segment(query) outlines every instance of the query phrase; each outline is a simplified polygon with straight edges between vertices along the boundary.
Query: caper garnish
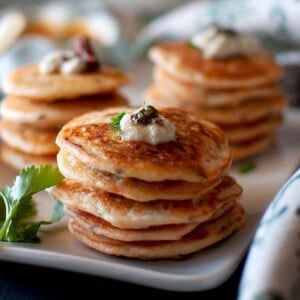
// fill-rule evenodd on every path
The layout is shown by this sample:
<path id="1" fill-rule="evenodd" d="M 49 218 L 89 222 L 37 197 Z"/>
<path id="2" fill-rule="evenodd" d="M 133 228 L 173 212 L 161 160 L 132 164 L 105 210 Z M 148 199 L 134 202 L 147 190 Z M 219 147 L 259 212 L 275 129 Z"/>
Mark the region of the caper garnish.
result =
<path id="1" fill-rule="evenodd" d="M 140 109 L 135 113 L 131 115 L 131 122 L 134 124 L 141 124 L 146 125 L 155 121 L 159 116 L 158 117 L 158 112 L 153 106 L 149 105 L 145 105 L 144 107 Z"/>

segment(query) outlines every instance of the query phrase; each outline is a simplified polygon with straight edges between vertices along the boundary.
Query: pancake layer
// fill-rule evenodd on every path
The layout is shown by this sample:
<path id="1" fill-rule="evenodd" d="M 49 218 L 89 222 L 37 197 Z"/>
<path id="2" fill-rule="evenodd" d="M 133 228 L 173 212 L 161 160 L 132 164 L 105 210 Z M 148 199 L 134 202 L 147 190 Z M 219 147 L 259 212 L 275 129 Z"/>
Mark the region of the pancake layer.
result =
<path id="1" fill-rule="evenodd" d="M 126 242 L 114 239 L 108 238 L 102 235 L 97 234 L 85 228 L 78 223 L 76 219 L 71 218 L 69 224 L 69 228 L 72 233 L 77 239 L 95 250 L 111 255 L 118 256 L 122 256 L 147 260 L 173 258 L 179 258 L 185 255 L 197 252 L 226 238 L 242 227 L 245 221 L 244 216 L 244 212 L 241 206 L 236 205 L 227 213 L 216 219 L 200 225 L 181 239 L 176 241 L 148 241 Z"/>
<path id="2" fill-rule="evenodd" d="M 41 74 L 38 69 L 37 65 L 27 65 L 20 67 L 5 77 L 3 83 L 3 89 L 6 94 L 28 98 L 33 101 L 46 102 L 57 101 L 57 99 L 72 100 L 77 98 L 83 96 L 107 93 L 112 93 L 122 86 L 129 83 L 131 80 L 129 76 L 115 69 L 105 66 L 102 67 L 100 72 L 96 71 L 91 73 L 84 73 L 64 75 L 62 74 Z"/>

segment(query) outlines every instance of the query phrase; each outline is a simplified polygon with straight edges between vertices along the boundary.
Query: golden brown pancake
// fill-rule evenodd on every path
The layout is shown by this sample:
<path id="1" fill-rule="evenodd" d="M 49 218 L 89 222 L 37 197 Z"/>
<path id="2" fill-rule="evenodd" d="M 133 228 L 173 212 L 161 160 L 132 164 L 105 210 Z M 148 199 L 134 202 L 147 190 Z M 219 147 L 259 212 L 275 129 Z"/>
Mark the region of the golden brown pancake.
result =
<path id="1" fill-rule="evenodd" d="M 269 83 L 266 85 L 247 88 L 223 89 L 210 89 L 197 85 L 177 80 L 158 67 L 155 67 L 153 76 L 155 84 L 164 94 L 169 96 L 169 98 L 173 98 L 186 102 L 187 107 L 191 101 L 191 105 L 197 103 L 197 105 L 205 107 L 231 106 L 251 99 L 264 98 L 272 98 L 281 96 L 281 91 L 276 83 Z"/>
<path id="2" fill-rule="evenodd" d="M 282 123 L 282 119 L 283 119 L 281 115 L 275 115 L 273 116 L 269 116 L 263 119 L 249 123 L 239 125 L 227 126 L 222 126 L 222 130 L 223 129 L 230 143 L 240 143 L 249 141 L 261 136 L 268 135 L 274 135 L 276 130 Z"/>
<path id="3" fill-rule="evenodd" d="M 56 156 L 54 155 L 33 155 L 19 151 L 4 144 L 2 144 L 1 147 L 1 157 L 2 161 L 3 161 L 10 166 L 18 170 L 28 167 L 33 165 L 38 166 L 42 164 L 50 164 L 54 166 L 56 166 Z"/>
<path id="4" fill-rule="evenodd" d="M 238 125 L 262 119 L 271 116 L 281 114 L 286 106 L 287 101 L 285 97 L 281 96 L 277 98 L 255 99 L 245 102 L 233 105 L 221 107 L 204 107 L 197 105 L 197 103 L 188 102 L 177 99 L 169 95 L 166 95 L 159 90 L 156 86 L 152 86 L 147 90 L 146 97 L 146 103 L 154 106 L 158 108 L 161 108 L 173 106 L 186 110 L 198 115 L 199 117 L 215 123 L 221 126 L 226 125 Z"/>
<path id="5" fill-rule="evenodd" d="M 99 217 L 95 217 L 94 215 L 69 207 L 65 207 L 65 211 L 70 218 L 75 220 L 84 228 L 93 232 L 97 234 L 103 235 L 109 238 L 130 242 L 131 241 L 148 241 L 153 240 L 157 241 L 162 240 L 179 240 L 183 236 L 190 232 L 198 226 L 198 223 L 176 224 L 159 226 L 151 227 L 144 229 L 122 229 L 114 226 Z"/>
<path id="6" fill-rule="evenodd" d="M 274 140 L 274 135 L 270 134 L 272 135 L 267 135 L 261 136 L 252 140 L 247 141 L 242 143 L 233 143 L 230 145 L 233 155 L 234 161 L 239 160 L 253 156 L 258 154 L 264 151 L 268 148 L 270 147 Z"/>
<path id="7" fill-rule="evenodd" d="M 44 155 L 55 154 L 58 152 L 58 148 L 55 142 L 57 131 L 53 130 L 40 130 L 29 127 L 22 124 L 18 124 L 8 120 L 2 119 L 0 122 L 0 134 L 3 141 L 9 146 L 26 153 L 38 155 Z"/>
<path id="8" fill-rule="evenodd" d="M 202 117 L 223 127 L 223 125 L 239 125 L 260 120 L 270 116 L 275 116 L 279 114 L 282 114 L 286 105 L 286 98 L 282 97 L 272 99 L 259 99 L 251 101 L 246 102 L 242 104 L 230 107 L 225 107 L 218 109 L 211 109 L 203 110 L 200 114 Z"/>
<path id="9" fill-rule="evenodd" d="M 115 226 L 121 228 L 131 228 L 136 229 L 169 224 L 196 223 L 200 223 L 210 219 L 220 210 L 228 209 L 242 193 L 242 189 L 233 178 L 227 176 L 217 187 L 197 199 L 179 201 L 165 200 L 158 200 L 144 203 L 127 199 L 121 196 L 105 192 L 98 188 L 86 186 L 81 183 L 66 179 L 55 187 L 48 190 L 52 197 L 62 202 L 64 205 L 90 213 L 105 220 Z"/>
<path id="10" fill-rule="evenodd" d="M 58 99 L 62 99 L 71 100 L 83 96 L 113 92 L 122 86 L 130 82 L 130 77 L 124 73 L 122 73 L 118 70 L 102 65 L 101 72 L 97 72 L 74 74 L 67 75 L 59 74 L 41 74 L 38 69 L 37 65 L 26 65 L 18 68 L 6 76 L 3 82 L 3 89 L 6 94 L 28 98 L 32 100 L 45 102 L 54 101 Z"/>
<path id="11" fill-rule="evenodd" d="M 7 96 L 2 101 L 0 109 L 1 116 L 4 118 L 18 123 L 29 124 L 34 127 L 47 129 L 52 128 L 60 129 L 63 125 L 73 118 L 87 112 L 95 110 L 102 110 L 110 107 L 126 105 L 128 104 L 127 100 L 120 94 L 115 93 L 113 94 L 104 94 L 81 97 L 73 101 L 68 101 L 44 102 L 46 103 L 33 101 L 27 98 L 23 98 L 16 96 Z"/>
<path id="12" fill-rule="evenodd" d="M 254 56 L 237 56 L 225 59 L 205 59 L 199 50 L 195 49 L 184 42 L 175 41 L 173 42 L 167 42 L 156 45 L 149 50 L 149 58 L 162 69 L 176 79 L 189 83 L 211 88 L 241 88 L 262 85 L 279 80 L 283 75 L 283 70 L 276 62 L 270 54 L 266 51 L 262 51 Z"/>
<path id="13" fill-rule="evenodd" d="M 56 142 L 60 148 L 72 154 L 85 163 L 93 166 L 98 169 L 112 173 L 120 177 L 132 177 L 147 181 L 181 180 L 195 182 L 211 181 L 217 178 L 226 171 L 231 160 L 231 156 L 225 136 L 221 129 L 213 124 L 202 120 L 197 121 L 189 114 L 177 109 L 169 108 L 161 109 L 159 113 L 171 121 L 176 126 L 176 140 L 154 145 L 139 141 L 124 141 L 118 132 L 113 130 L 109 119 L 123 111 L 135 111 L 134 107 L 130 109 L 121 107 L 106 111 L 89 113 L 77 118 L 65 125 L 58 135 Z"/>
<path id="14" fill-rule="evenodd" d="M 145 202 L 153 200 L 162 199 L 180 200 L 196 198 L 204 194 L 221 182 L 228 170 L 213 181 L 202 182 L 172 181 L 150 182 L 140 180 L 133 178 L 122 178 L 107 172 L 102 171 L 82 162 L 75 156 L 62 150 L 60 150 L 57 156 L 57 161 L 60 171 L 65 177 L 89 186 L 100 188 L 108 192 L 120 195 L 126 198 L 141 202 Z M 231 164 L 227 165 L 229 170 Z"/>
<path id="15" fill-rule="evenodd" d="M 77 239 L 95 250 L 111 255 L 143 259 L 158 259 L 177 258 L 181 256 L 197 252 L 222 240 L 229 236 L 242 227 L 245 221 L 245 215 L 241 206 L 237 204 L 223 215 L 216 219 L 200 225 L 191 232 L 178 241 L 148 241 L 126 242 L 108 238 L 101 235 L 96 234 L 80 225 L 75 219 L 71 219 L 69 223 L 69 228 L 71 232 Z"/>

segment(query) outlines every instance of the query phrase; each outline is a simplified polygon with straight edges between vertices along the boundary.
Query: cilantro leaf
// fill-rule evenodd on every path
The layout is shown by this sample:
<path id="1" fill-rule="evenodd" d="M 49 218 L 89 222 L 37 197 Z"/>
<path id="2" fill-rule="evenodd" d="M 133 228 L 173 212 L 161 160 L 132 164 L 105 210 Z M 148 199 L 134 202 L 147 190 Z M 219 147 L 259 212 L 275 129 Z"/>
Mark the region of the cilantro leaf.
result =
<path id="1" fill-rule="evenodd" d="M 32 198 L 33 195 L 47 188 L 58 184 L 63 178 L 58 169 L 54 168 L 50 165 L 42 165 L 38 168 L 33 166 L 25 169 L 22 169 L 16 178 L 12 187 L 6 186 L 0 190 L 0 240 L 12 242 L 35 242 L 39 241 L 37 234 L 41 225 L 46 224 L 51 224 L 59 220 L 63 216 L 61 207 L 61 203 L 56 205 L 51 221 L 45 221 L 33 222 L 29 220 L 29 218 L 35 216 L 37 212 L 35 204 Z"/>
<path id="2" fill-rule="evenodd" d="M 202 52 L 204 50 L 198 46 L 195 45 L 191 40 L 187 40 L 186 43 L 186 45 L 192 48 Z"/>
<path id="3" fill-rule="evenodd" d="M 121 131 L 120 126 L 120 122 L 126 113 L 124 112 L 122 112 L 116 116 L 112 117 L 111 118 L 111 125 L 112 129 L 119 132 Z"/>
<path id="4" fill-rule="evenodd" d="M 38 168 L 32 166 L 26 169 L 22 169 L 17 177 L 16 176 L 15 182 L 11 190 L 12 198 L 19 199 L 34 194 L 51 186 L 55 185 L 63 179 L 63 177 L 57 168 L 54 168 L 50 165 L 42 165 Z"/>
<path id="5" fill-rule="evenodd" d="M 243 174 L 249 173 L 256 169 L 256 166 L 254 162 L 252 161 L 248 161 L 250 162 L 247 162 L 244 164 L 240 166 L 239 171 L 242 175 Z"/>

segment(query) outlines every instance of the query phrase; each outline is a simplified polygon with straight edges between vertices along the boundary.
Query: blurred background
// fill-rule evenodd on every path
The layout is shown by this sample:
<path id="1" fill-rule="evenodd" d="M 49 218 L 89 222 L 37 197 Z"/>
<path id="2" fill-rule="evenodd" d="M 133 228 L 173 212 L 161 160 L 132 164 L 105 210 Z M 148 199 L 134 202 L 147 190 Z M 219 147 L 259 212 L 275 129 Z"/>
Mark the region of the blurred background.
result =
<path id="1" fill-rule="evenodd" d="M 104 62 L 124 68 L 131 68 L 137 61 L 146 60 L 147 48 L 157 42 L 170 39 L 186 38 L 208 24 L 213 22 L 256 35 L 286 69 L 286 75 L 282 83 L 292 105 L 299 105 L 300 77 L 299 73 L 300 57 L 300 34 L 299 30 L 300 2 L 296 0 L 243 0 L 200 0 L 196 1 L 180 0 L 154 0 L 150 1 L 142 0 L 123 0 L 49 1 L 30 0 L 16 1 L 0 0 L 0 81 L 5 74 L 19 65 L 36 61 L 52 49 L 69 47 L 73 36 L 80 34 L 88 34 L 93 40 L 93 45 Z"/>

